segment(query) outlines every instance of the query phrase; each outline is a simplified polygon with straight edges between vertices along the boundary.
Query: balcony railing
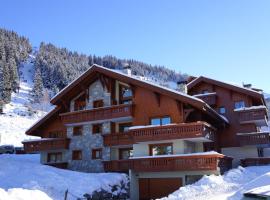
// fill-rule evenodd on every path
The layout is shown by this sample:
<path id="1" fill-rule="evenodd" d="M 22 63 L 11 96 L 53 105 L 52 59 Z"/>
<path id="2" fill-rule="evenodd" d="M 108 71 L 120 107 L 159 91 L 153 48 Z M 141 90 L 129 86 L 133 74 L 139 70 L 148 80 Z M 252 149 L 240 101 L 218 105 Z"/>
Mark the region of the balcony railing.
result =
<path id="1" fill-rule="evenodd" d="M 204 101 L 205 102 L 209 105 L 216 105 L 216 101 L 217 97 L 216 93 L 205 93 L 207 94 L 203 94 L 193 95 L 196 97 Z"/>
<path id="2" fill-rule="evenodd" d="M 270 163 L 270 158 L 268 157 L 269 158 L 265 157 L 262 157 L 258 158 L 246 158 L 241 160 L 241 164 L 243 167 L 254 166 L 269 165 Z"/>
<path id="3" fill-rule="evenodd" d="M 266 119 L 267 115 L 267 111 L 265 107 L 257 106 L 256 108 L 254 105 L 254 107 L 239 109 L 234 110 L 239 113 L 239 120 L 240 124 L 253 123 L 254 123 L 261 126 L 265 126 L 267 125 L 267 121 Z"/>
<path id="4" fill-rule="evenodd" d="M 242 134 L 238 134 L 237 136 L 241 146 L 252 145 L 269 144 L 270 144 L 270 136 L 269 132 L 259 132 L 257 133 L 252 133 Z"/>
<path id="5" fill-rule="evenodd" d="M 179 156 L 163 157 L 141 158 L 136 159 L 122 160 L 104 161 L 104 170 L 108 172 L 120 172 L 127 171 L 130 169 L 140 172 L 150 172 L 173 171 L 199 171 L 212 170 L 210 171 L 220 170 L 219 165 L 220 161 L 226 157 L 218 153 L 212 155 L 199 155 Z M 227 162 L 222 162 L 222 168 L 224 165 L 228 165 L 227 167 L 228 169 L 231 165 L 232 158 L 229 163 L 229 161 L 227 158 Z"/>
<path id="6" fill-rule="evenodd" d="M 50 150 L 54 150 L 67 149 L 69 148 L 69 142 L 71 141 L 67 138 L 46 138 L 48 139 L 44 139 L 28 141 L 23 142 L 24 146 L 24 150 L 27 152 L 38 152 Z"/>
<path id="7" fill-rule="evenodd" d="M 61 118 L 61 119 L 65 124 L 72 123 L 76 123 L 90 121 L 102 120 L 116 118 L 132 116 L 132 109 L 133 105 L 129 104 L 121 104 L 123 105 L 118 105 L 107 107 L 96 108 L 89 110 L 77 111 L 60 114 Z"/>
<path id="8" fill-rule="evenodd" d="M 201 138 L 204 142 L 211 141 L 215 141 L 215 130 L 212 126 L 207 123 L 203 122 L 192 122 L 194 123 L 189 123 L 175 124 L 163 126 L 146 127 L 144 128 L 132 129 L 127 132 L 123 133 L 114 133 L 106 135 L 103 135 L 104 139 L 104 143 L 106 146 L 127 145 L 136 143 L 140 142 L 155 141 L 161 140 L 178 139 L 186 139 L 197 138 L 195 139 Z"/>

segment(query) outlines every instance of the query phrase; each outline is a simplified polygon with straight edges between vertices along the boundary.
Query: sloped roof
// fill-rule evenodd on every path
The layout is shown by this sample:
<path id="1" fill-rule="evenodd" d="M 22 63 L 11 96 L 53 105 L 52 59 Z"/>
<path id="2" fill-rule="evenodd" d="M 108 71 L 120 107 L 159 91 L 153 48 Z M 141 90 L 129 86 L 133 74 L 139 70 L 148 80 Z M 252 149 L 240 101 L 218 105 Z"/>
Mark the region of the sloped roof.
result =
<path id="1" fill-rule="evenodd" d="M 34 135 L 39 136 L 39 133 L 35 131 L 39 128 L 37 127 L 39 127 L 48 120 L 60 110 L 61 108 L 57 106 L 58 107 L 56 107 L 49 112 L 39 120 L 30 127 L 26 132 L 27 135 Z"/>
<path id="2" fill-rule="evenodd" d="M 264 102 L 264 97 L 262 93 L 248 88 L 243 87 L 228 83 L 220 81 L 206 77 L 202 76 L 199 77 L 193 80 L 187 84 L 188 90 L 192 89 L 195 86 L 201 83 L 202 82 L 204 82 L 219 86 L 225 88 L 235 91 L 245 94 L 247 94 L 253 97 L 258 99 L 262 99 Z"/>
<path id="3" fill-rule="evenodd" d="M 203 101 L 200 99 L 184 93 L 165 87 L 152 83 L 148 81 L 142 80 L 136 77 L 127 75 L 121 72 L 114 70 L 106 68 L 105 67 L 94 64 L 84 73 L 59 92 L 57 95 L 52 98 L 51 103 L 54 104 L 59 104 L 62 98 L 64 97 L 75 87 L 82 81 L 87 79 L 90 75 L 91 74 L 97 72 L 121 81 L 125 82 L 132 85 L 139 86 L 164 95 L 169 96 L 180 101 L 191 105 L 198 109 L 208 113 L 211 116 L 223 122 L 227 123 L 218 113 L 207 104 Z"/>

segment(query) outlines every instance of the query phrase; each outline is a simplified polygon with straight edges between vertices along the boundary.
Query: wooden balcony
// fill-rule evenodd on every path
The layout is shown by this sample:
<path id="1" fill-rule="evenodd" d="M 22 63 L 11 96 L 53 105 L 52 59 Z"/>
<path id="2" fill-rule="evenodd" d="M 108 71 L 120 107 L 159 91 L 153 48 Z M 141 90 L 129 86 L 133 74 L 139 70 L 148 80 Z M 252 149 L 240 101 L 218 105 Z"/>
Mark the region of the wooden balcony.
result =
<path id="1" fill-rule="evenodd" d="M 268 157 L 261 157 L 259 158 L 246 158 L 241 160 L 241 165 L 244 167 L 252 166 L 256 166 L 269 165 L 270 163 L 270 158 Z"/>
<path id="2" fill-rule="evenodd" d="M 217 153 L 212 155 L 191 155 L 183 156 L 184 155 L 175 156 L 177 155 L 165 157 L 140 158 L 136 159 L 135 158 L 127 160 L 122 160 L 104 161 L 104 170 L 107 172 L 120 172 L 127 171 L 130 169 L 140 172 L 151 172 L 174 171 L 206 171 L 210 170 L 213 171 L 220 170 L 219 166 L 220 161 L 226 157 Z M 231 165 L 232 158 L 229 163 L 228 159 L 227 162 L 222 162 L 223 168 L 225 164 L 228 165 L 228 169 Z"/>
<path id="3" fill-rule="evenodd" d="M 216 105 L 217 96 L 216 93 L 208 93 L 204 94 L 200 94 L 196 95 L 193 96 L 202 100 L 207 103 L 207 104 L 211 106 Z"/>
<path id="4" fill-rule="evenodd" d="M 123 133 L 114 133 L 106 135 L 103 135 L 104 139 L 104 144 L 107 146 L 128 145 L 140 142 L 157 141 L 161 140 L 180 139 L 190 139 L 188 140 L 196 139 L 196 141 L 200 140 L 203 142 L 210 142 L 215 140 L 215 129 L 210 125 L 204 122 L 196 122 L 192 123 L 186 123 L 163 126 L 146 127 L 144 128 L 132 129 L 127 132 Z"/>
<path id="5" fill-rule="evenodd" d="M 270 144 L 270 133 L 268 132 L 260 132 L 256 133 L 252 133 L 242 134 L 237 134 L 238 141 L 239 141 L 241 146 L 251 145 L 255 145 Z"/>
<path id="6" fill-rule="evenodd" d="M 122 105 L 118 105 L 107 107 L 95 108 L 90 110 L 86 110 L 70 112 L 66 113 L 60 114 L 62 120 L 64 124 L 68 124 L 75 123 L 91 121 L 101 120 L 117 118 L 125 117 L 129 117 L 132 116 L 132 109 L 133 105 L 129 104 L 120 104 Z"/>
<path id="7" fill-rule="evenodd" d="M 32 152 L 38 152 L 50 150 L 54 150 L 67 149 L 69 148 L 69 144 L 70 140 L 67 138 L 48 138 L 44 139 L 28 141 L 23 142 L 24 146 L 24 150 L 29 153 Z"/>
<path id="8" fill-rule="evenodd" d="M 114 146 L 125 145 L 129 145 L 134 144 L 134 141 L 133 136 L 131 132 L 125 132 L 123 133 L 113 133 L 105 135 L 103 135 L 104 143 L 105 146 Z"/>
<path id="9" fill-rule="evenodd" d="M 258 106 L 257 108 L 255 107 L 247 108 L 236 110 L 234 111 L 238 112 L 239 116 L 239 120 L 240 124 L 254 123 L 259 126 L 267 126 L 267 111 L 265 107 Z"/>

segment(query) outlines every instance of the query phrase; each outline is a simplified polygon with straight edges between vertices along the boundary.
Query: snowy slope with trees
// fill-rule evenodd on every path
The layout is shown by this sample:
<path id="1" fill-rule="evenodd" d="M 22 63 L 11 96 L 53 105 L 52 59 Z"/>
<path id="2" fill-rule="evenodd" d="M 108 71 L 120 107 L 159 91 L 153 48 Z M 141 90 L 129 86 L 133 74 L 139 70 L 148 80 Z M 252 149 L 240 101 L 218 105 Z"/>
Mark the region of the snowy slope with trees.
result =
<path id="1" fill-rule="evenodd" d="M 32 102 L 32 95 L 31 95 L 33 84 L 33 75 L 34 71 L 33 64 L 33 60 L 34 58 L 30 56 L 26 61 L 20 64 L 19 69 L 19 87 L 18 91 L 12 93 L 11 98 L 11 102 L 5 105 L 3 110 L 4 114 L 0 115 L 0 144 L 11 144 L 15 146 L 22 146 L 21 140 L 22 141 L 26 139 L 34 138 L 25 135 L 25 131 L 42 116 L 47 112 L 41 111 L 42 110 L 49 110 L 50 106 L 46 103 L 36 104 Z"/>

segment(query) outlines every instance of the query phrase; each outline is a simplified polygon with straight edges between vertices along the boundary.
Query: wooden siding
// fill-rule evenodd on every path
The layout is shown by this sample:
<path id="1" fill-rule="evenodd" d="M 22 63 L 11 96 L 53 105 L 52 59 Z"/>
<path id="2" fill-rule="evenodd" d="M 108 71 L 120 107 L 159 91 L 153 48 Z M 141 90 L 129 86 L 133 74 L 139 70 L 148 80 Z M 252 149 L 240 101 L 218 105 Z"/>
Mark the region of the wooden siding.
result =
<path id="1" fill-rule="evenodd" d="M 184 122 L 183 117 L 183 107 L 182 103 L 178 102 L 172 98 L 159 94 L 153 92 L 144 88 L 138 87 L 136 87 L 135 94 L 133 101 L 136 106 L 136 108 L 134 111 L 134 117 L 133 124 L 134 126 L 139 125 L 148 125 L 150 122 L 150 118 L 156 117 L 169 116 L 171 117 L 172 123 L 180 123 Z"/>
<path id="2" fill-rule="evenodd" d="M 223 107 L 226 109 L 226 113 L 223 115 L 230 121 L 230 125 L 222 129 L 219 129 L 217 133 L 218 137 L 218 148 L 231 147 L 235 147 L 240 146 L 240 142 L 237 137 L 237 133 L 249 133 L 258 131 L 255 124 L 240 124 L 239 117 L 238 113 L 234 111 L 234 102 L 244 100 L 246 107 L 253 106 L 253 98 L 247 95 L 233 91 L 227 88 L 223 88 L 219 86 L 210 84 L 208 83 L 202 82 L 190 89 L 189 94 L 193 95 L 202 93 L 203 90 L 208 90 L 208 92 L 215 92 L 217 97 L 216 104 L 213 108 L 218 112 L 219 107 Z"/>

